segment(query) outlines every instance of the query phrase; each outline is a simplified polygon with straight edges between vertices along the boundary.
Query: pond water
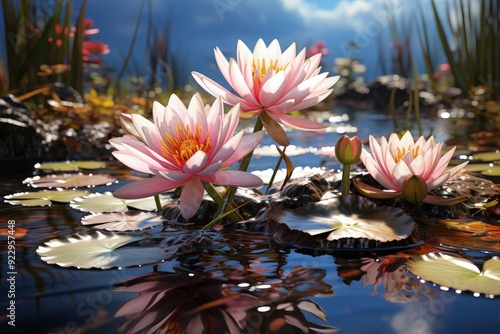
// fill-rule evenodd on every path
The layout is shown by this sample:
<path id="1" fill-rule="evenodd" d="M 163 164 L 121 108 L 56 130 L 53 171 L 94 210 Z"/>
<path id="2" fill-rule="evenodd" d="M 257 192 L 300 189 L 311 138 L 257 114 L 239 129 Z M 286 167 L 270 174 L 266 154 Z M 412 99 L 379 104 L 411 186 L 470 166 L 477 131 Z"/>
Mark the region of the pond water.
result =
<path id="1" fill-rule="evenodd" d="M 179 333 L 182 325 L 188 324 L 186 333 L 317 333 L 339 331 L 343 333 L 466 333 L 471 332 L 496 333 L 500 327 L 500 297 L 444 288 L 416 277 L 406 267 L 406 261 L 413 256 L 431 251 L 440 251 L 465 257 L 481 267 L 483 262 L 500 254 L 500 235 L 490 234 L 488 240 L 428 221 L 429 239 L 410 248 L 379 251 L 319 252 L 278 244 L 271 236 L 235 230 L 195 231 L 185 232 L 180 224 L 169 223 L 141 231 L 159 240 L 167 240 L 181 231 L 185 239 L 181 246 L 175 244 L 168 260 L 145 265 L 118 269 L 80 269 L 45 263 L 35 251 L 40 244 L 55 237 L 95 230 L 80 223 L 81 218 L 88 214 L 61 203 L 50 206 L 27 207 L 10 205 L 1 201 L 2 230 L 12 226 L 27 230 L 25 235 L 15 238 L 15 267 L 9 268 L 7 233 L 0 235 L 1 259 L 0 324 L 2 333 L 73 333 L 164 332 Z M 311 152 L 290 157 L 296 167 L 323 167 L 334 170 L 340 167 L 335 159 L 322 157 L 312 153 L 313 148 L 333 146 L 344 130 L 365 139 L 370 135 L 387 136 L 394 128 L 389 116 L 369 110 L 353 110 L 336 108 L 330 133 L 315 134 L 296 132 L 289 133 L 291 144 L 310 149 Z M 423 128 L 433 133 L 438 141 L 464 142 L 464 130 L 448 119 L 428 114 L 423 121 Z M 112 191 L 137 175 L 111 161 L 106 168 L 91 172 L 111 174 L 120 182 L 91 188 L 92 192 Z M 23 172 L 1 176 L 0 196 L 34 190 L 21 182 L 36 172 Z M 261 156 L 252 160 L 250 170 L 262 170 L 275 167 L 276 157 Z M 267 137 L 262 145 L 272 145 Z M 237 323 L 247 324 L 239 331 Z M 498 220 L 486 222 L 498 226 Z"/>

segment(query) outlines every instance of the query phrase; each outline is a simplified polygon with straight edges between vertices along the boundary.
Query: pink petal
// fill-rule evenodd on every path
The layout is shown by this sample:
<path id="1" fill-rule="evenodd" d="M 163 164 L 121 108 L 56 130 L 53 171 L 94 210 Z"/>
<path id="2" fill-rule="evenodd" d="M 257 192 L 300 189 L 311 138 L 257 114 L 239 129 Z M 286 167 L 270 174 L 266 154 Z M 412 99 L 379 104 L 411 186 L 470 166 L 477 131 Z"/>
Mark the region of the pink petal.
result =
<path id="1" fill-rule="evenodd" d="M 186 162 L 183 168 L 183 172 L 193 175 L 195 175 L 205 168 L 206 165 L 208 161 L 208 157 L 206 153 L 203 151 L 199 150 L 192 156 Z"/>
<path id="2" fill-rule="evenodd" d="M 182 190 L 180 198 L 180 209 L 181 215 L 185 218 L 190 218 L 196 213 L 200 206 L 203 198 L 204 192 L 204 188 L 202 183 L 199 179 L 195 177 L 185 184 Z"/>
<path id="3" fill-rule="evenodd" d="M 212 161 L 217 161 L 221 160 L 224 161 L 228 159 L 234 154 L 240 143 L 244 133 L 244 131 L 243 130 L 231 138 L 226 142 L 224 144 L 218 151 L 212 159 Z"/>
<path id="4" fill-rule="evenodd" d="M 259 100 L 261 105 L 266 107 L 267 106 L 272 106 L 281 96 L 284 90 L 285 86 L 285 75 L 283 71 L 280 71 L 268 79 L 267 81 L 263 82 L 259 95 Z"/>
<path id="5" fill-rule="evenodd" d="M 259 131 L 243 137 L 239 145 L 236 149 L 233 155 L 230 156 L 227 160 L 223 161 L 222 167 L 226 167 L 231 165 L 242 158 L 256 148 L 262 140 L 265 134 L 265 131 Z"/>
<path id="6" fill-rule="evenodd" d="M 214 50 L 215 59 L 219 69 L 223 75 L 226 81 L 229 83 L 231 82 L 228 70 L 229 66 L 229 63 L 222 53 L 218 47 Z"/>
<path id="7" fill-rule="evenodd" d="M 222 168 L 222 160 L 219 160 L 206 167 L 205 169 L 197 174 L 200 178 L 201 179 L 207 182 L 213 183 L 213 175 Z M 207 177 L 212 177 L 212 179 L 207 179 Z"/>
<path id="8" fill-rule="evenodd" d="M 184 183 L 188 181 L 192 176 L 184 172 L 168 171 L 164 171 L 152 169 L 152 172 L 156 175 L 173 182 L 180 182 Z"/>
<path id="9" fill-rule="evenodd" d="M 278 40 L 276 39 L 275 39 L 269 44 L 268 49 L 268 55 L 270 59 L 279 59 L 282 54 L 280 45 Z"/>
<path id="10" fill-rule="evenodd" d="M 193 77 L 198 84 L 209 93 L 216 97 L 220 95 L 224 102 L 233 105 L 239 103 L 244 104 L 244 100 L 229 92 L 229 91 L 213 80 L 197 72 L 192 72 Z"/>
<path id="11" fill-rule="evenodd" d="M 280 100 L 284 100 L 293 99 L 299 102 L 303 101 L 307 97 L 313 92 L 314 92 L 319 85 L 325 80 L 328 73 L 323 73 L 323 74 L 309 79 L 302 82 L 298 85 L 286 93 Z"/>
<path id="12" fill-rule="evenodd" d="M 300 103 L 295 105 L 293 110 L 300 110 L 308 108 L 317 104 L 322 101 L 327 97 L 330 95 L 333 90 L 334 89 L 329 89 L 329 90 L 322 92 L 315 92 L 309 96 L 304 100 Z"/>
<path id="13" fill-rule="evenodd" d="M 256 99 L 253 94 L 253 85 L 249 87 L 246 82 L 242 73 L 235 60 L 231 58 L 229 65 L 229 73 L 231 81 L 229 81 L 234 90 L 240 95 L 242 99 L 246 101 L 248 105 L 261 105 Z"/>
<path id="14" fill-rule="evenodd" d="M 261 178 L 253 174 L 247 172 L 232 170 L 226 170 L 215 173 L 215 179 L 214 183 L 220 185 L 236 186 L 247 187 L 257 187 L 262 186 L 263 182 Z"/>
<path id="15" fill-rule="evenodd" d="M 173 182 L 157 176 L 151 178 L 147 178 L 139 181 L 135 181 L 127 184 L 119 188 L 113 192 L 113 195 L 118 198 L 127 199 L 134 199 L 147 197 L 166 192 L 170 190 L 174 189 L 183 184 L 183 182 Z"/>
<path id="16" fill-rule="evenodd" d="M 425 180 L 424 176 L 425 168 L 425 160 L 423 156 L 421 155 L 417 155 L 417 157 L 413 159 L 413 161 L 408 165 L 411 172 L 411 173 L 421 177 Z"/>
<path id="17" fill-rule="evenodd" d="M 403 183 L 406 179 L 408 177 L 412 175 L 412 174 L 407 165 L 403 161 L 399 161 L 396 165 L 391 174 L 393 183 L 397 186 L 396 190 L 401 190 L 402 188 Z"/>
<path id="18" fill-rule="evenodd" d="M 392 181 L 390 174 L 386 174 L 380 165 L 374 160 L 370 154 L 368 154 L 363 148 L 361 159 L 367 170 L 373 178 L 385 188 L 393 190 L 399 190 Z"/>
<path id="19" fill-rule="evenodd" d="M 129 152 L 127 151 L 115 151 L 111 153 L 113 154 L 113 156 L 129 168 L 130 168 L 137 171 L 145 173 L 150 174 L 152 173 L 151 168 L 150 170 L 151 165 L 146 163 Z"/>
<path id="20" fill-rule="evenodd" d="M 268 113 L 268 115 L 276 121 L 281 123 L 285 125 L 298 130 L 311 131 L 316 131 L 325 129 L 327 126 L 321 123 L 309 120 L 305 118 L 290 116 L 285 114 L 281 114 L 277 115 L 273 113 Z"/>

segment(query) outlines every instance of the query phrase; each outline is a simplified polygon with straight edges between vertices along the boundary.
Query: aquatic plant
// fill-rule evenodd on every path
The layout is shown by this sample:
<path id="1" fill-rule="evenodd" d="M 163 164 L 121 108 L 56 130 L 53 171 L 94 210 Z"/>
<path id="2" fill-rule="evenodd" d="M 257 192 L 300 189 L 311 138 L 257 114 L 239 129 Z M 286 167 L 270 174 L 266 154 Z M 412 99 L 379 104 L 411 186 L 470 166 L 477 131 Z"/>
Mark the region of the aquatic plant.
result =
<path id="1" fill-rule="evenodd" d="M 306 60 L 306 52 L 305 48 L 297 55 L 295 42 L 282 52 L 279 42 L 274 39 L 267 47 L 262 39 L 258 39 L 253 52 L 240 40 L 237 45 L 237 59 L 226 59 L 218 47 L 214 51 L 217 64 L 224 77 L 237 94 L 234 94 L 213 80 L 198 72 L 193 72 L 193 76 L 200 86 L 215 97 L 220 96 L 222 100 L 230 105 L 240 103 L 241 109 L 240 115 L 243 120 L 259 117 L 255 127 L 257 131 L 264 127 L 272 138 L 279 144 L 285 146 L 289 145 L 288 137 L 279 123 L 295 129 L 313 131 L 324 129 L 325 125 L 310 120 L 289 115 L 293 111 L 298 111 L 313 106 L 322 101 L 332 92 L 332 86 L 339 80 L 340 76 L 328 77 L 328 73 L 319 73 L 322 67 L 318 67 L 322 55 L 318 53 Z"/>
<path id="2" fill-rule="evenodd" d="M 369 141 L 371 154 L 364 148 L 361 154 L 361 159 L 367 170 L 376 181 L 386 189 L 375 188 L 354 179 L 354 184 L 357 190 L 367 197 L 384 199 L 403 196 L 411 201 L 417 201 L 417 199 L 436 204 L 450 204 L 460 202 L 467 198 L 463 196 L 447 200 L 426 193 L 424 197 L 419 193 L 426 190 L 428 192 L 440 186 L 458 174 L 468 162 L 462 163 L 450 169 L 446 169 L 456 148 L 454 147 L 441 157 L 442 143 L 436 143 L 433 136 L 426 140 L 422 135 L 415 142 L 410 132 L 406 132 L 400 139 L 396 133 L 391 134 L 388 140 L 383 135 L 379 144 L 373 136 L 369 136 Z M 421 186 L 422 180 L 427 187 Z"/>
<path id="3" fill-rule="evenodd" d="M 475 2 L 461 0 L 451 1 L 452 5 L 447 6 L 446 10 L 447 16 L 440 15 L 435 1 L 431 0 L 431 5 L 438 35 L 456 85 L 461 89 L 464 96 L 468 94 L 470 89 L 475 86 L 485 86 L 488 92 L 488 98 L 496 101 L 500 99 L 498 84 L 500 80 L 499 49 L 491 46 L 498 44 L 499 40 L 498 28 L 500 23 L 499 7 L 497 2 L 493 0 L 482 0 Z M 422 48 L 425 60 L 431 51 L 425 39 L 421 39 L 421 44 L 425 43 Z M 425 31 L 425 24 L 420 28 Z"/>
<path id="4" fill-rule="evenodd" d="M 337 142 L 335 148 L 335 156 L 343 165 L 342 188 L 342 195 L 349 195 L 350 175 L 350 171 L 351 165 L 359 161 L 361 155 L 362 149 L 362 145 L 360 139 L 356 136 L 350 138 L 344 134 Z"/>
<path id="5" fill-rule="evenodd" d="M 113 152 L 114 156 L 128 167 L 141 172 L 154 175 L 153 177 L 122 186 L 113 194 L 117 197 L 128 199 L 155 195 L 181 186 L 180 208 L 182 216 L 188 218 L 195 214 L 201 203 L 205 188 L 212 197 L 217 197 L 213 184 L 253 187 L 262 185 L 262 180 L 258 177 L 246 172 L 225 169 L 254 149 L 260 142 L 264 135 L 263 130 L 243 137 L 243 130 L 233 137 L 238 121 L 239 105 L 235 106 L 225 115 L 222 101 L 218 97 L 212 106 L 204 105 L 200 94 L 196 93 L 192 98 L 187 108 L 174 93 L 165 107 L 156 101 L 153 106 L 154 123 L 139 115 L 133 114 L 131 118 L 132 127 L 139 136 L 140 140 L 130 135 L 111 139 L 110 144 L 118 150 Z"/>
<path id="6" fill-rule="evenodd" d="M 82 47 L 87 35 L 95 31 L 89 31 L 89 22 L 85 27 L 84 22 L 85 9 L 87 1 L 83 1 L 74 26 L 71 21 L 71 17 L 73 5 L 73 1 L 56 2 L 50 10 L 38 2 L 28 0 L 18 1 L 2 1 L 5 26 L 5 45 L 8 68 L 8 90 L 25 89 L 30 89 L 35 86 L 50 83 L 54 81 L 61 81 L 81 92 L 83 77 L 83 60 Z M 45 76 L 36 74 L 42 65 L 51 66 L 60 64 L 72 69 L 61 73 L 53 72 L 49 81 Z"/>

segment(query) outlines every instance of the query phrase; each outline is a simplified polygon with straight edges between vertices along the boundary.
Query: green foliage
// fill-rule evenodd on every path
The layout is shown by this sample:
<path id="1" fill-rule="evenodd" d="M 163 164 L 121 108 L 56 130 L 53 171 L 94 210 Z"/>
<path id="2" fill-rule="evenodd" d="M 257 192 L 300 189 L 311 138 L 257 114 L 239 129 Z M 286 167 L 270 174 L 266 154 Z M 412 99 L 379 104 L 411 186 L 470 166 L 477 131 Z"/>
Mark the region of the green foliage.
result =
<path id="1" fill-rule="evenodd" d="M 471 88 L 478 86 L 485 86 L 490 94 L 487 98 L 499 101 L 500 97 L 500 5 L 498 0 L 481 0 L 477 1 L 459 0 L 454 0 L 451 6 L 447 7 L 447 17 L 439 13 L 436 5 L 436 1 L 432 0 L 431 4 L 438 34 L 456 84 L 465 96 Z M 423 30 L 424 37 L 420 38 L 424 58 L 427 59 L 430 52 L 430 47 L 428 43 L 427 32 Z M 433 71 L 430 62 L 426 61 L 427 71 Z"/>
<path id="2" fill-rule="evenodd" d="M 84 0 L 81 7 L 74 37 L 72 38 L 71 26 L 72 0 L 46 3 L 41 1 L 23 0 L 2 0 L 5 29 L 5 47 L 7 60 L 8 88 L 0 87 L 11 92 L 29 89 L 55 81 L 60 81 L 81 90 L 82 82 L 82 64 L 83 18 L 87 1 Z M 71 64 L 72 70 L 65 73 L 54 74 L 55 77 L 40 76 L 39 72 L 42 65 L 57 65 L 59 64 Z"/>

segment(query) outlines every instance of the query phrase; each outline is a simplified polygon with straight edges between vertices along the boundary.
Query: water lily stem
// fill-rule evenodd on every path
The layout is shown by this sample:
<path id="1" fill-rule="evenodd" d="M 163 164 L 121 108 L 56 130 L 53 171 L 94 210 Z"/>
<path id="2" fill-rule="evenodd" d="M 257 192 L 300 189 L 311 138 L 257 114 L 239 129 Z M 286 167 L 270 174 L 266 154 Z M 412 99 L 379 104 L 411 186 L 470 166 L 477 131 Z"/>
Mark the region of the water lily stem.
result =
<path id="1" fill-rule="evenodd" d="M 154 198 L 156 205 L 157 209 L 159 212 L 162 208 L 161 203 L 159 197 L 159 196 L 157 193 L 155 196 L 154 194 Z"/>
<path id="2" fill-rule="evenodd" d="M 253 155 L 253 151 L 252 151 L 246 155 L 241 161 L 239 168 L 240 171 L 246 171 L 248 167 Z M 257 117 L 253 132 L 254 133 L 255 133 L 262 130 L 263 129 L 263 125 L 262 121 L 260 117 Z"/>
<path id="3" fill-rule="evenodd" d="M 273 171 L 273 173 L 271 177 L 266 190 L 266 195 L 269 191 L 269 190 L 274 182 L 275 177 L 283 159 L 283 157 L 281 154 L 280 156 Z M 283 152 L 284 154 L 285 152 L 287 147 L 284 147 Z"/>
<path id="4" fill-rule="evenodd" d="M 350 174 L 351 164 L 344 164 L 343 166 L 342 179 L 341 183 L 342 195 L 344 196 L 349 195 L 350 191 Z"/>
<path id="5" fill-rule="evenodd" d="M 204 187 L 207 192 L 215 202 L 220 209 L 224 205 L 224 211 L 229 219 L 234 223 L 242 221 L 243 217 L 228 203 L 224 203 L 225 201 L 224 199 L 211 183 L 203 182 Z M 209 229 L 219 220 L 215 219 L 202 228 L 204 229 Z"/>
<path id="6" fill-rule="evenodd" d="M 219 207 L 217 214 L 219 214 L 226 211 L 226 207 L 232 200 L 237 189 L 237 187 L 231 186 L 227 189 L 224 202 Z M 239 168 L 240 171 L 246 171 L 248 167 L 253 155 L 253 150 L 241 160 Z M 257 117 L 254 127 L 253 133 L 263 130 L 263 124 L 261 118 Z M 231 221 L 235 222 L 232 219 Z"/>

